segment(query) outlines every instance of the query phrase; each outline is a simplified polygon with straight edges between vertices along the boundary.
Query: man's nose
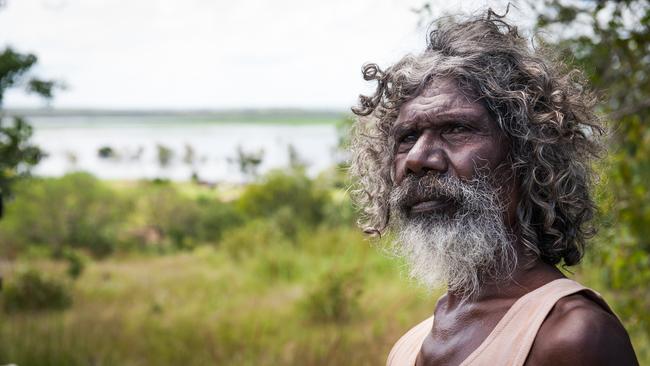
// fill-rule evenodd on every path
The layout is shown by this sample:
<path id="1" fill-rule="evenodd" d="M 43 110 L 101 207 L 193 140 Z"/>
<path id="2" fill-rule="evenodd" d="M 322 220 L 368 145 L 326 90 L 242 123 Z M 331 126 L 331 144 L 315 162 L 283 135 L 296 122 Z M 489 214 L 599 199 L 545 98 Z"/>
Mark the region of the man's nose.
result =
<path id="1" fill-rule="evenodd" d="M 448 169 L 448 157 L 445 151 L 435 139 L 429 134 L 423 134 L 409 152 L 406 158 L 405 165 L 406 175 L 413 174 L 420 176 L 427 174 L 430 170 L 440 175 L 446 173 Z"/>

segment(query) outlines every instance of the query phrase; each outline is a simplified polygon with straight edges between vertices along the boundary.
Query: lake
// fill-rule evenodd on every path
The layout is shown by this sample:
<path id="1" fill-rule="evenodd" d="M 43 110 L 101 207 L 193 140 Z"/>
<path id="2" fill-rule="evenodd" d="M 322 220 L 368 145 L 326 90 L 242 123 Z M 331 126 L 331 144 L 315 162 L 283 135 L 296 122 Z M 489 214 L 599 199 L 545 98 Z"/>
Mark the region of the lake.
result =
<path id="1" fill-rule="evenodd" d="M 340 156 L 337 147 L 338 138 L 335 121 L 309 123 L 255 122 L 219 122 L 181 117 L 131 116 L 32 116 L 27 119 L 34 128 L 33 142 L 48 154 L 33 171 L 34 175 L 49 176 L 58 176 L 75 171 L 87 171 L 102 179 L 119 179 L 164 178 L 179 181 L 189 180 L 194 172 L 202 181 L 215 182 L 240 182 L 246 179 L 236 162 L 238 148 L 246 154 L 262 153 L 264 157 L 257 171 L 261 174 L 275 168 L 287 167 L 289 163 L 289 148 L 293 147 L 301 161 L 306 162 L 308 174 L 313 176 L 336 163 Z M 104 157 L 99 155 L 103 147 Z"/>

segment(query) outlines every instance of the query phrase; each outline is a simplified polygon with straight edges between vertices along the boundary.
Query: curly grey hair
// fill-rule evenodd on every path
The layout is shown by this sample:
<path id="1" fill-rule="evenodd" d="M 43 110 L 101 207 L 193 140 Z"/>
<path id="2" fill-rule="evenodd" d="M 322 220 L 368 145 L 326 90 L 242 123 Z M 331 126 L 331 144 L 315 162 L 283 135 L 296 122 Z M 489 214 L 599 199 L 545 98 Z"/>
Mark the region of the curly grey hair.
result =
<path id="1" fill-rule="evenodd" d="M 364 212 L 359 223 L 366 233 L 382 234 L 388 229 L 391 216 L 389 198 L 394 185 L 393 174 L 394 144 L 390 132 L 402 105 L 417 96 L 432 78 L 451 78 L 457 81 L 460 88 L 483 103 L 511 144 L 508 162 L 512 167 L 519 195 L 516 233 L 529 253 L 552 265 L 564 261 L 567 266 L 577 264 L 583 256 L 586 239 L 595 233 L 591 222 L 596 208 L 590 192 L 595 178 L 591 163 L 602 151 L 601 137 L 605 131 L 601 121 L 593 110 L 597 101 L 579 70 L 572 69 L 545 49 L 533 49 L 516 29 L 490 10 L 485 15 L 458 21 L 448 18 L 440 20 L 429 34 L 427 48 L 419 55 L 410 54 L 383 71 L 376 63 L 363 65 L 364 80 L 378 82 L 375 94 L 359 97 L 359 105 L 351 109 L 358 116 L 351 141 L 352 159 L 350 172 L 356 183 L 352 196 Z"/>

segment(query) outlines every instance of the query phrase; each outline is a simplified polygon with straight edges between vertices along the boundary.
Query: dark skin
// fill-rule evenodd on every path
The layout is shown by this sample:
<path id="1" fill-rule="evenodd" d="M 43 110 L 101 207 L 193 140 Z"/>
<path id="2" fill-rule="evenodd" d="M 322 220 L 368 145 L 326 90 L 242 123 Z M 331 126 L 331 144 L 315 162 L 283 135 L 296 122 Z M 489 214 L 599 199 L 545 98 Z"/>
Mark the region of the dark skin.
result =
<path id="1" fill-rule="evenodd" d="M 432 81 L 419 96 L 403 105 L 393 129 L 396 146 L 394 165 L 395 184 L 399 185 L 407 175 L 446 174 L 466 180 L 473 178 L 479 169 L 486 168 L 493 172 L 502 172 L 500 166 L 508 156 L 509 144 L 483 105 L 470 99 L 462 93 L 452 80 L 438 79 Z M 432 331 L 424 341 L 415 365 L 458 365 L 480 345 L 516 300 L 528 292 L 564 276 L 555 266 L 545 263 L 538 258 L 527 257 L 518 240 L 515 244 L 519 259 L 511 279 L 497 283 L 484 283 L 477 296 L 462 303 L 460 294 L 449 292 L 437 303 Z M 527 365 L 633 365 L 638 364 L 627 333 L 619 321 L 586 295 L 578 293 L 559 300 L 540 328 L 526 362 Z M 516 208 L 519 200 L 514 181 L 505 181 L 507 210 L 504 214 L 504 222 L 511 230 L 516 222 Z M 413 212 L 443 210 L 450 209 L 445 202 L 428 201 L 413 205 Z"/>

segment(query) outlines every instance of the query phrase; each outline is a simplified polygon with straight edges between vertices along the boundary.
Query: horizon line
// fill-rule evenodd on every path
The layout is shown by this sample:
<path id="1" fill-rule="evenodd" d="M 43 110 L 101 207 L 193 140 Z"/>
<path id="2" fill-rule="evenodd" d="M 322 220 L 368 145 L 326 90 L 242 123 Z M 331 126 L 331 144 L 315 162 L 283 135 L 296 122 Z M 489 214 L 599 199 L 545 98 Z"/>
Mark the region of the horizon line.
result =
<path id="1" fill-rule="evenodd" d="M 141 114 L 158 115 L 213 115 L 242 114 L 263 116 L 282 115 L 301 115 L 303 114 L 340 116 L 352 113 L 348 109 L 334 108 L 315 108 L 293 107 L 264 107 L 260 108 L 254 107 L 230 108 L 104 108 L 82 107 L 78 108 L 70 107 L 59 108 L 55 107 L 12 107 L 3 109 L 1 113 L 9 116 L 24 115 L 40 116 L 49 115 L 133 115 Z"/>

